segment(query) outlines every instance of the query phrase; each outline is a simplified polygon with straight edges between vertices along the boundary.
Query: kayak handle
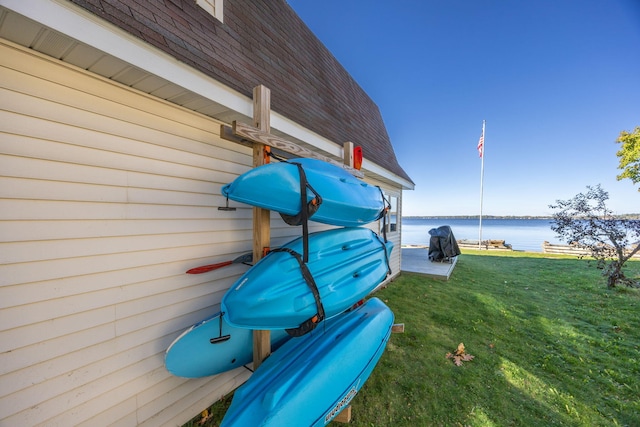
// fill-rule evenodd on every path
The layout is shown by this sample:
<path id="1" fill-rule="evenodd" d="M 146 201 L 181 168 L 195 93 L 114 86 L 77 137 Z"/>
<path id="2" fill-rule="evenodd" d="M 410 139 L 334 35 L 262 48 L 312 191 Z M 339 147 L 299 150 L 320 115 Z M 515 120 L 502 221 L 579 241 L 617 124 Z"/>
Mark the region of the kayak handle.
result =
<path id="1" fill-rule="evenodd" d="M 219 318 L 219 335 L 220 336 L 209 339 L 211 344 L 216 344 L 221 343 L 227 341 L 231 338 L 231 335 L 222 335 L 222 324 L 223 320 L 224 312 L 221 312 Z"/>

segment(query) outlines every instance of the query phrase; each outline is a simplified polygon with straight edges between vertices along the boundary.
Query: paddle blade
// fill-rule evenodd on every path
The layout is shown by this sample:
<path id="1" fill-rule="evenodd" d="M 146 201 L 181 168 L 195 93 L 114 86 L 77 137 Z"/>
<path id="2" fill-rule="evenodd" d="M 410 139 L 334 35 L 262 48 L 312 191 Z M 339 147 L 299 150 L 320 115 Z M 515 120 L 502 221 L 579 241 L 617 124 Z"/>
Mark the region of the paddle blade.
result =
<path id="1" fill-rule="evenodd" d="M 248 263 L 252 262 L 254 253 L 250 252 L 245 254 L 241 255 L 233 260 L 229 261 L 197 267 L 190 269 L 185 273 L 189 274 L 201 274 L 233 264 L 240 263 Z"/>
<path id="2" fill-rule="evenodd" d="M 185 273 L 189 274 L 200 274 L 214 270 L 220 268 L 230 265 L 234 262 L 232 261 L 227 261 L 219 263 L 207 265 L 194 268 L 190 269 Z"/>

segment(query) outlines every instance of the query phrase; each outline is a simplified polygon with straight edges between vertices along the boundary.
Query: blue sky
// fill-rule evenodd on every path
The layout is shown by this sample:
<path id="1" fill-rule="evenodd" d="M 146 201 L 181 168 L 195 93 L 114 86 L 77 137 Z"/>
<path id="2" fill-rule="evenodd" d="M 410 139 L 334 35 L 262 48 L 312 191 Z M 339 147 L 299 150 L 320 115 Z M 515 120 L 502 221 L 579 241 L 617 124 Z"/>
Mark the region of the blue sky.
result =
<path id="1" fill-rule="evenodd" d="M 640 213 L 640 194 L 630 180 L 616 181 L 619 145 L 614 143 L 620 132 L 640 126 L 640 0 L 397 0 L 393 2 L 376 0 L 288 0 L 289 4 L 379 106 L 399 161 L 416 184 L 415 190 L 404 192 L 404 215 L 478 215 L 480 207 L 480 162 L 476 146 L 486 119 L 484 194 L 483 215 L 551 215 L 548 205 L 586 191 L 586 186 L 600 184 L 609 194 L 608 206 L 616 213 Z"/>

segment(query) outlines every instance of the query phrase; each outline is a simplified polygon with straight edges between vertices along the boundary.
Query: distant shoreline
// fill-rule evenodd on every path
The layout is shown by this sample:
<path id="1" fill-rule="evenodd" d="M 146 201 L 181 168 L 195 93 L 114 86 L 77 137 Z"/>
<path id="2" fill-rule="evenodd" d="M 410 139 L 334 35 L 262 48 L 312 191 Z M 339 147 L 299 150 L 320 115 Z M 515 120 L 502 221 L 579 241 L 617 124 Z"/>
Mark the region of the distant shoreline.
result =
<path id="1" fill-rule="evenodd" d="M 443 216 L 437 215 L 433 216 L 402 216 L 402 218 L 421 219 L 479 219 L 479 215 L 445 215 Z M 549 220 L 554 218 L 551 216 L 503 216 L 487 215 L 483 215 L 482 218 L 485 219 L 549 219 Z"/>
<path id="2" fill-rule="evenodd" d="M 479 215 L 437 215 L 433 216 L 402 216 L 403 219 L 473 219 L 479 219 Z M 552 220 L 554 216 L 510 216 L 488 215 L 483 215 L 482 219 L 510 219 L 533 220 Z M 636 220 L 640 219 L 640 213 L 636 214 L 631 214 L 615 215 L 615 219 L 631 219 Z"/>

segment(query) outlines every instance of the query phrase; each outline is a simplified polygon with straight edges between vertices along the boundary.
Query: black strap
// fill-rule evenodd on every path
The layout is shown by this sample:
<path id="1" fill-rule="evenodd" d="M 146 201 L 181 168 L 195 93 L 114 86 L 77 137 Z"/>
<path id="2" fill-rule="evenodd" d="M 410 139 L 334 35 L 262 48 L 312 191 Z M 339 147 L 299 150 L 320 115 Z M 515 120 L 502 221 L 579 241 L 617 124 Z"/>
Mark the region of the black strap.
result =
<path id="1" fill-rule="evenodd" d="M 291 215 L 280 213 L 280 215 L 287 224 L 295 226 L 302 225 L 306 228 L 306 223 L 311 216 L 317 211 L 322 203 L 322 197 L 311 185 L 306 178 L 306 174 L 301 164 L 294 161 L 290 161 L 283 157 L 276 155 L 270 151 L 268 155 L 281 162 L 283 162 L 296 165 L 299 171 L 300 183 L 300 188 L 301 208 L 299 213 L 295 215 Z M 307 202 L 307 189 L 311 191 L 315 196 L 311 201 Z"/>
<path id="2" fill-rule="evenodd" d="M 281 162 L 288 162 L 288 161 L 285 157 L 278 155 L 273 152 L 273 150 L 270 150 L 267 154 L 268 156 L 273 158 Z"/>
<path id="3" fill-rule="evenodd" d="M 218 337 L 210 338 L 210 343 L 212 344 L 216 344 L 227 341 L 231 338 L 231 335 L 222 335 L 223 325 L 223 317 L 225 313 L 221 311 L 219 318 L 219 333 Z"/>
<path id="4" fill-rule="evenodd" d="M 303 254 L 304 262 L 308 263 L 308 220 L 318 209 L 322 202 L 322 198 L 308 182 L 303 166 L 299 163 L 293 162 L 289 163 L 296 165 L 299 173 L 300 193 L 300 198 L 301 206 L 300 211 L 297 215 L 293 215 L 280 214 L 284 221 L 290 225 L 302 225 L 303 229 Z M 307 190 L 312 191 L 315 196 L 310 202 L 307 202 Z"/>
<path id="5" fill-rule="evenodd" d="M 382 248 L 385 256 L 385 260 L 387 267 L 387 276 L 388 278 L 391 274 L 392 276 L 392 270 L 390 264 L 390 262 L 386 246 L 387 241 L 386 240 L 386 235 L 385 237 L 385 241 L 383 242 L 379 242 L 382 244 Z"/>
<path id="6" fill-rule="evenodd" d="M 381 215 L 383 222 L 383 227 L 382 227 L 384 242 L 385 244 L 387 241 L 387 235 L 386 224 L 387 212 L 390 210 L 391 206 L 390 202 L 385 198 L 384 193 L 380 186 L 376 186 L 379 190 L 382 198 L 383 204 L 383 209 Z M 386 250 L 385 253 L 386 255 Z"/>
<path id="7" fill-rule="evenodd" d="M 306 175 L 303 168 L 299 163 L 295 163 L 298 169 L 300 178 L 301 209 L 303 233 L 303 264 L 308 263 L 309 250 L 308 233 L 308 216 L 309 218 L 307 207 L 307 182 Z M 303 268 L 301 264 L 301 268 L 303 272 L 303 277 L 305 274 L 306 264 Z M 305 276 L 305 281 L 309 282 Z M 314 279 L 309 274 L 312 280 Z"/>
<path id="8" fill-rule="evenodd" d="M 284 252 L 288 253 L 295 258 L 299 265 L 304 279 L 306 283 L 310 288 L 315 300 L 317 308 L 317 314 L 308 319 L 296 328 L 286 329 L 286 331 L 290 336 L 297 337 L 304 335 L 314 329 L 325 317 L 324 309 L 317 285 L 312 275 L 302 257 L 299 253 L 289 248 L 283 247 L 285 248 L 276 248 L 270 252 Z"/>

